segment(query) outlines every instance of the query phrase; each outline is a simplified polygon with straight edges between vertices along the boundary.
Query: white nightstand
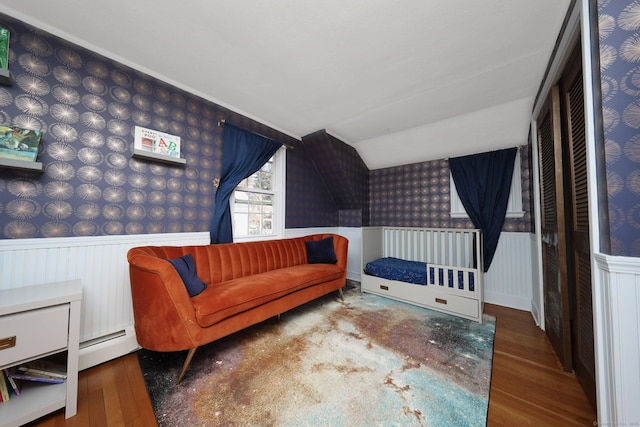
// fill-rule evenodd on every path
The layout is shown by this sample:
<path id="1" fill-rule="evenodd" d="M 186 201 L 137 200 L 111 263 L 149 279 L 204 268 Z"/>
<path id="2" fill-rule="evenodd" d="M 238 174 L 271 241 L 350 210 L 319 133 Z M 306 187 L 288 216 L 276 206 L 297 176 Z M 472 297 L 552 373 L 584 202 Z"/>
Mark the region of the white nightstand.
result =
<path id="1" fill-rule="evenodd" d="M 78 363 L 82 290 L 80 279 L 5 290 L 0 290 L 0 369 L 7 368 L 23 363 L 67 351 L 67 380 L 61 384 L 47 384 L 28 381 L 24 381 L 20 395 L 12 395 L 9 401 L 0 403 L 0 426 L 20 426 L 65 406 L 65 418 L 73 417 L 77 413 Z"/>

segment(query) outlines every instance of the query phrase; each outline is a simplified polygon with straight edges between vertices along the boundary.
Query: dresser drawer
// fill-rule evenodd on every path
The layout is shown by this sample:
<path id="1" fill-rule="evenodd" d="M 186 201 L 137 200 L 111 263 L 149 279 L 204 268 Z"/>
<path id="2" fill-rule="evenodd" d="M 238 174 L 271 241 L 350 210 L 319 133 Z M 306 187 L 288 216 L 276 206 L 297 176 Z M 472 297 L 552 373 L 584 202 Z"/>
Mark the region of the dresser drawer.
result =
<path id="1" fill-rule="evenodd" d="M 65 349 L 67 345 L 69 314 L 69 304 L 64 304 L 56 306 L 7 315 L 0 317 L 0 368 L 43 354 Z"/>

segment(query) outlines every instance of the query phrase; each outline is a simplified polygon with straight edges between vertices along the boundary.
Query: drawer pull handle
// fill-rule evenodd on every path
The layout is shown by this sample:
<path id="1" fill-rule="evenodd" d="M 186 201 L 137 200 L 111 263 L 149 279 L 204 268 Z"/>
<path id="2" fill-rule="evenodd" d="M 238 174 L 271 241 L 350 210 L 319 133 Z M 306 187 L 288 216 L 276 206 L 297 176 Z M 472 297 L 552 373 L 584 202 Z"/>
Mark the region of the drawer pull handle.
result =
<path id="1" fill-rule="evenodd" d="M 0 350 L 3 350 L 8 348 L 15 347 L 16 341 L 16 336 L 11 336 L 13 337 L 8 337 L 0 339 Z"/>
<path id="2" fill-rule="evenodd" d="M 387 290 L 388 292 L 389 288 L 389 287 L 385 285 L 380 285 L 380 288 L 383 290 Z"/>
<path id="3" fill-rule="evenodd" d="M 435 299 L 436 303 L 444 304 L 445 305 L 447 304 L 447 300 L 445 299 L 439 298 L 437 298 Z"/>

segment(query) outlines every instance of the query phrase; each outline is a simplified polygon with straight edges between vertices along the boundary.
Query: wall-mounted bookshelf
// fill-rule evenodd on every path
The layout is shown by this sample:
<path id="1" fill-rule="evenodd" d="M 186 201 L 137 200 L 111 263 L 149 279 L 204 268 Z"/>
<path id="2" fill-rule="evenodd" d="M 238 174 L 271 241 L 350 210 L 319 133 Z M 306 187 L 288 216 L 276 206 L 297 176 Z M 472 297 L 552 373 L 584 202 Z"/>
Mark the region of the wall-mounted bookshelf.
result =
<path id="1" fill-rule="evenodd" d="M 8 86 L 12 86 L 13 84 L 10 71 L 7 69 L 0 68 L 0 85 Z"/>
<path id="2" fill-rule="evenodd" d="M 163 162 L 166 163 L 178 165 L 182 165 L 186 164 L 186 159 L 182 158 L 165 155 L 137 149 L 134 149 L 133 156 L 134 157 Z"/>
<path id="3" fill-rule="evenodd" d="M 44 170 L 43 164 L 39 162 L 20 160 L 5 158 L 0 157 L 0 167 L 7 168 L 24 170 L 28 170 L 32 171 L 41 172 Z"/>

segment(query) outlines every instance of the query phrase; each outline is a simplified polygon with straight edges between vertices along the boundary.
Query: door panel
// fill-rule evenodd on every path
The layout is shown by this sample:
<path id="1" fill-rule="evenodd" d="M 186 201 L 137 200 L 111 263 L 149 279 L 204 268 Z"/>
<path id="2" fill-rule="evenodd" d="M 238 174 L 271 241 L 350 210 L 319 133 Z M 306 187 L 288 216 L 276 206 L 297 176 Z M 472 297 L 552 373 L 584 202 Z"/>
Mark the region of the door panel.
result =
<path id="1" fill-rule="evenodd" d="M 572 366 L 569 294 L 567 272 L 567 261 L 563 177 L 560 99 L 559 87 L 555 86 L 538 119 L 538 142 L 539 158 L 542 219 L 541 227 L 542 241 L 543 280 L 545 312 L 545 329 L 551 343 L 564 369 L 570 371 Z"/>
<path id="2" fill-rule="evenodd" d="M 569 197 L 569 245 L 570 261 L 569 282 L 572 289 L 572 320 L 571 325 L 573 357 L 573 362 L 576 375 L 594 407 L 596 406 L 595 367 L 592 300 L 591 273 L 591 261 L 589 227 L 587 160 L 585 130 L 583 84 L 580 51 L 578 50 L 570 63 L 568 70 L 560 81 L 565 121 L 565 147 L 567 154 L 567 163 L 570 167 L 567 179 L 567 193 Z"/>

